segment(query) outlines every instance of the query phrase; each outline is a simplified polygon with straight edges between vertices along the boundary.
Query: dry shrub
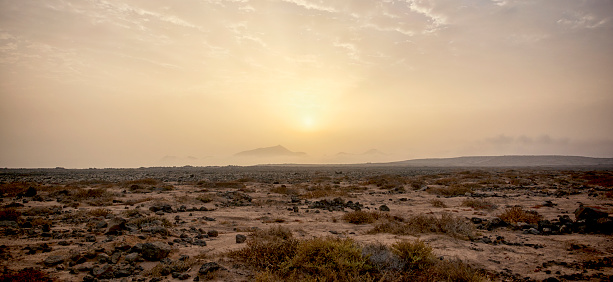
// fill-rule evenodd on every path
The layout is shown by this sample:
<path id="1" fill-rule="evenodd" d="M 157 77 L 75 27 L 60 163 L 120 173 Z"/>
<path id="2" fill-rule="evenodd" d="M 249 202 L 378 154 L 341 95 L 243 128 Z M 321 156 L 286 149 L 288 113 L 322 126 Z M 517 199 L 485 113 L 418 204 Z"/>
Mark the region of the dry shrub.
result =
<path id="1" fill-rule="evenodd" d="M 206 188 L 236 188 L 240 189 L 242 188 L 246 188 L 246 186 L 244 183 L 236 181 L 222 182 L 217 182 L 199 181 L 197 184 L 198 186 Z"/>
<path id="2" fill-rule="evenodd" d="M 104 206 L 111 205 L 115 197 L 114 193 L 108 192 L 106 188 L 99 188 L 87 189 L 79 188 L 72 191 L 70 198 L 75 201 L 84 201 L 88 204 L 94 206 Z"/>
<path id="3" fill-rule="evenodd" d="M 392 251 L 395 255 L 399 257 L 403 264 L 403 270 L 424 270 L 434 265 L 435 259 L 432 248 L 424 242 L 418 239 L 417 239 L 413 241 L 405 240 L 396 242 L 392 246 Z"/>
<path id="4" fill-rule="evenodd" d="M 22 213 L 13 208 L 1 208 L 0 211 L 0 220 L 11 221 L 16 221 L 20 218 Z"/>
<path id="5" fill-rule="evenodd" d="M 349 223 L 356 224 L 361 224 L 372 223 L 380 217 L 380 213 L 376 212 L 354 211 L 346 213 L 345 213 L 341 219 Z"/>
<path id="6" fill-rule="evenodd" d="M 369 232 L 370 234 L 383 233 L 388 233 L 400 235 L 413 235 L 421 233 L 440 233 L 449 235 L 456 238 L 465 239 L 473 238 L 476 233 L 474 226 L 464 218 L 458 217 L 448 213 L 443 213 L 440 218 L 434 215 L 420 214 L 408 217 L 403 221 L 396 218 L 383 218 L 383 220 L 378 221 Z"/>
<path id="7" fill-rule="evenodd" d="M 161 183 L 162 183 L 162 181 L 151 178 L 143 178 L 145 179 L 140 179 L 123 182 L 121 186 L 128 187 L 132 185 L 157 185 Z"/>
<path id="8" fill-rule="evenodd" d="M 469 185 L 461 184 L 452 184 L 452 185 L 445 187 L 431 187 L 426 190 L 428 192 L 432 194 L 448 197 L 459 196 L 463 196 L 467 193 L 472 193 L 473 189 Z"/>
<path id="9" fill-rule="evenodd" d="M 486 200 L 478 199 L 466 199 L 462 201 L 462 206 L 470 207 L 475 209 L 484 210 L 493 210 L 497 208 L 498 207 L 494 204 Z"/>
<path id="10" fill-rule="evenodd" d="M 525 211 L 522 207 L 517 206 L 508 208 L 501 214 L 498 217 L 503 220 L 510 223 L 516 223 L 520 222 L 531 223 L 538 223 L 543 217 L 535 211 Z"/>
<path id="11" fill-rule="evenodd" d="M 434 199 L 430 201 L 431 205 L 434 207 L 441 208 L 445 208 L 448 206 L 441 200 L 438 199 Z"/>
<path id="12" fill-rule="evenodd" d="M 149 270 L 143 273 L 145 276 L 156 277 L 163 277 L 168 275 L 174 272 L 183 272 L 188 271 L 191 267 L 197 263 L 197 259 L 188 259 L 184 260 L 177 260 L 170 263 L 159 263 Z"/>
<path id="13" fill-rule="evenodd" d="M 98 209 L 93 209 L 88 211 L 88 214 L 93 217 L 105 217 L 113 213 L 110 209 L 104 208 L 96 208 Z"/>
<path id="14" fill-rule="evenodd" d="M 32 225 L 32 226 L 36 227 L 37 226 L 49 225 L 50 226 L 52 225 L 52 221 L 48 219 L 40 218 L 35 218 L 30 221 Z"/>
<path id="15" fill-rule="evenodd" d="M 298 190 L 297 189 L 289 188 L 285 185 L 280 185 L 282 186 L 278 186 L 271 188 L 270 192 L 279 194 L 290 195 L 296 195 L 298 194 Z"/>
<path id="16" fill-rule="evenodd" d="M 440 280 L 444 281 L 473 282 L 479 282 L 487 280 L 484 274 L 480 271 L 476 269 L 471 267 L 460 260 L 456 258 L 457 259 L 449 260 L 439 261 L 435 267 L 435 271 Z"/>
<path id="17" fill-rule="evenodd" d="M 281 273 L 290 280 L 308 280 L 331 281 L 356 281 L 358 277 L 366 274 L 372 269 L 367 258 L 363 256 L 361 247 L 350 238 L 343 239 L 327 237 L 329 238 L 315 238 L 308 240 L 301 241 L 298 245 L 294 256 L 284 264 Z"/>
<path id="18" fill-rule="evenodd" d="M 391 189 L 404 186 L 408 182 L 407 179 L 399 175 L 391 175 L 385 174 L 387 175 L 381 175 L 370 177 L 361 184 L 366 185 L 375 185 L 380 188 L 385 189 Z"/>
<path id="19" fill-rule="evenodd" d="M 4 183 L 0 184 L 0 195 L 4 195 L 4 197 L 14 197 L 20 193 L 26 191 L 29 187 L 33 187 L 35 184 L 27 182 L 12 182 L 10 183 Z"/>
<path id="20" fill-rule="evenodd" d="M 205 195 L 200 195 L 196 197 L 196 201 L 197 200 L 203 203 L 207 203 L 212 202 L 214 198 L 213 195 L 207 194 Z"/>
<path id="21" fill-rule="evenodd" d="M 0 282 L 30 282 L 34 281 L 39 282 L 50 282 L 57 281 L 51 277 L 45 272 L 32 268 L 26 268 L 16 272 L 7 273 L 0 275 Z"/>
<path id="22" fill-rule="evenodd" d="M 246 247 L 239 250 L 228 253 L 229 256 L 240 260 L 244 262 L 248 265 L 258 270 L 280 270 L 281 264 L 290 260 L 295 254 L 299 242 L 293 236 L 290 230 L 284 227 L 278 226 L 265 230 L 257 230 L 251 233 Z"/>

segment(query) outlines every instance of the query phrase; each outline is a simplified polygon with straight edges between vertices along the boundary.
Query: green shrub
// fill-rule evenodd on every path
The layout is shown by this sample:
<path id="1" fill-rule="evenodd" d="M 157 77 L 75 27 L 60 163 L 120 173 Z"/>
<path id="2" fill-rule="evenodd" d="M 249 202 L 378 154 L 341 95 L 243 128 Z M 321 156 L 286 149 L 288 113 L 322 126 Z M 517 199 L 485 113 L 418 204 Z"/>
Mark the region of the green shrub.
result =
<path id="1" fill-rule="evenodd" d="M 367 258 L 362 255 L 361 247 L 355 243 L 352 239 L 329 238 L 314 238 L 309 240 L 301 241 L 298 245 L 294 256 L 283 265 L 282 273 L 291 280 L 302 279 L 308 280 L 331 281 L 351 281 L 362 275 L 367 274 L 372 268 Z"/>
<path id="2" fill-rule="evenodd" d="M 435 257 L 432 248 L 424 242 L 418 239 L 412 241 L 405 240 L 396 242 L 392 246 L 392 252 L 399 257 L 403 264 L 403 268 L 406 270 L 424 270 L 432 266 L 435 262 Z"/>

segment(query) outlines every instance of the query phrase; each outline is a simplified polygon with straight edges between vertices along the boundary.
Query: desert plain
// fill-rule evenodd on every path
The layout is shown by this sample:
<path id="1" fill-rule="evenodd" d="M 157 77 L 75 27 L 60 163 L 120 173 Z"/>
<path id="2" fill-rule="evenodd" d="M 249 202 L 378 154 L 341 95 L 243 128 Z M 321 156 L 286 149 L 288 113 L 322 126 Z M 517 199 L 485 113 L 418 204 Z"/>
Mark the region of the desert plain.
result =
<path id="1" fill-rule="evenodd" d="M 613 276 L 613 221 L 609 215 L 613 209 L 613 172 L 607 169 L 578 168 L 437 168 L 365 165 L 359 166 L 285 166 L 176 167 L 127 169 L 0 169 L 1 204 L 0 215 L 0 281 L 284 281 L 288 280 L 325 281 L 611 281 Z M 420 247 L 403 253 L 401 245 Z M 355 251 L 356 257 L 335 258 Z"/>

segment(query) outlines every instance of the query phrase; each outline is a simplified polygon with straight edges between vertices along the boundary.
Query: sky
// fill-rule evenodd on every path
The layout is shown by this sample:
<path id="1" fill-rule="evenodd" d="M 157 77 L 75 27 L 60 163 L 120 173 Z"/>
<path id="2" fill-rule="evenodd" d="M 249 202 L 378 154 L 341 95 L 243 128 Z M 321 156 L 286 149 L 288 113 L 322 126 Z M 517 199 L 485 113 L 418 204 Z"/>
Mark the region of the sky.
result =
<path id="1" fill-rule="evenodd" d="M 392 161 L 420 158 L 495 155 L 575 155 L 613 158 L 613 0 L 384 0 L 190 0 L 172 1 L 150 0 L 0 0 L 0 167 L 130 167 L 189 164 L 194 165 L 245 164 L 232 156 L 241 151 L 281 145 L 289 150 L 308 154 L 296 162 L 319 163 L 343 162 L 338 152 L 359 155 L 372 149 L 380 150 L 379 158 Z"/>

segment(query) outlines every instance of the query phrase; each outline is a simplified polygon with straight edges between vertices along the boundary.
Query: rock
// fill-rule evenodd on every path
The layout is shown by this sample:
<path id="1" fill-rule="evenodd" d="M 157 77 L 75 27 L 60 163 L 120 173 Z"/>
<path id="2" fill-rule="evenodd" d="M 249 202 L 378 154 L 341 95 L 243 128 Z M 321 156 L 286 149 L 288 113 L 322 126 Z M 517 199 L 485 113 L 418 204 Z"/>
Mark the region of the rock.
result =
<path id="1" fill-rule="evenodd" d="M 96 236 L 92 234 L 88 234 L 87 236 L 86 234 L 85 241 L 88 242 L 95 242 L 97 241 Z"/>
<path id="2" fill-rule="evenodd" d="M 201 275 L 206 275 L 209 273 L 220 270 L 224 270 L 226 269 L 218 264 L 219 263 L 213 262 L 206 262 L 208 263 L 203 264 L 199 270 L 198 273 Z"/>
<path id="3" fill-rule="evenodd" d="M 485 226 L 485 228 L 489 231 L 500 227 L 504 227 L 508 226 L 508 223 L 501 219 L 497 217 L 498 218 L 494 218 L 486 223 Z"/>
<path id="4" fill-rule="evenodd" d="M 115 277 L 115 271 L 113 267 L 114 266 L 108 265 L 110 264 L 106 264 L 99 267 L 94 268 L 91 273 L 95 278 L 106 279 L 111 279 Z"/>
<path id="5" fill-rule="evenodd" d="M 16 229 L 20 227 L 16 221 L 0 221 L 0 227 L 3 227 L 16 228 Z"/>
<path id="6" fill-rule="evenodd" d="M 172 248 L 168 244 L 161 242 L 152 242 L 150 243 L 136 244 L 140 245 L 141 251 L 140 253 L 144 259 L 151 261 L 158 261 L 168 256 Z"/>
<path id="7" fill-rule="evenodd" d="M 33 197 L 37 194 L 37 190 L 33 187 L 29 187 L 24 193 L 24 196 L 27 197 Z"/>
<path id="8" fill-rule="evenodd" d="M 524 230 L 523 234 L 529 234 L 538 235 L 542 232 L 539 231 L 535 228 L 529 228 L 531 229 Z"/>
<path id="9" fill-rule="evenodd" d="M 203 246 L 207 246 L 207 245 L 206 241 L 199 239 L 195 239 L 193 242 L 194 245 Z"/>
<path id="10" fill-rule="evenodd" d="M 246 236 L 241 234 L 237 234 L 236 237 L 236 243 L 243 243 L 245 242 L 247 238 Z"/>
<path id="11" fill-rule="evenodd" d="M 207 235 L 210 237 L 218 237 L 219 234 L 217 230 L 211 230 L 207 232 Z"/>
<path id="12" fill-rule="evenodd" d="M 127 263 L 132 263 L 136 262 L 139 257 L 139 254 L 137 253 L 131 253 L 127 255 L 126 255 L 124 259 Z"/>
<path id="13" fill-rule="evenodd" d="M 608 217 L 608 213 L 601 211 L 591 207 L 586 207 L 580 206 L 574 213 L 577 221 L 580 220 L 597 220 L 601 218 L 605 218 Z"/>
<path id="14" fill-rule="evenodd" d="M 177 278 L 180 280 L 186 280 L 190 278 L 191 277 L 190 275 L 186 273 L 181 273 L 183 274 L 179 274 Z"/>
<path id="15" fill-rule="evenodd" d="M 167 213 L 171 213 L 173 212 L 172 208 L 170 204 L 167 204 L 159 203 L 149 208 L 150 211 L 155 212 L 161 211 Z"/>
<path id="16" fill-rule="evenodd" d="M 386 212 L 390 211 L 390 208 L 386 205 L 381 205 L 379 208 L 380 211 Z"/>
<path id="17" fill-rule="evenodd" d="M 159 234 L 163 236 L 167 236 L 171 234 L 170 233 L 165 227 L 161 226 L 152 226 L 144 228 L 141 231 L 153 234 Z"/>
<path id="18" fill-rule="evenodd" d="M 472 223 L 476 224 L 480 224 L 484 221 L 480 218 L 476 217 L 472 217 L 471 219 Z"/>
<path id="19" fill-rule="evenodd" d="M 102 220 L 100 220 L 100 222 L 99 220 L 97 224 L 96 222 L 96 229 L 100 229 L 105 228 L 109 225 L 108 224 L 106 221 Z"/>
<path id="20" fill-rule="evenodd" d="M 58 255 L 52 255 L 48 257 L 42 262 L 46 265 L 45 266 L 49 267 L 57 265 L 64 262 L 65 260 L 66 259 L 62 256 Z"/>
<path id="21" fill-rule="evenodd" d="M 104 233 L 107 235 L 120 235 L 120 232 L 125 229 L 126 220 L 122 218 L 118 217 L 115 217 L 108 222 L 108 228 L 106 232 Z"/>

